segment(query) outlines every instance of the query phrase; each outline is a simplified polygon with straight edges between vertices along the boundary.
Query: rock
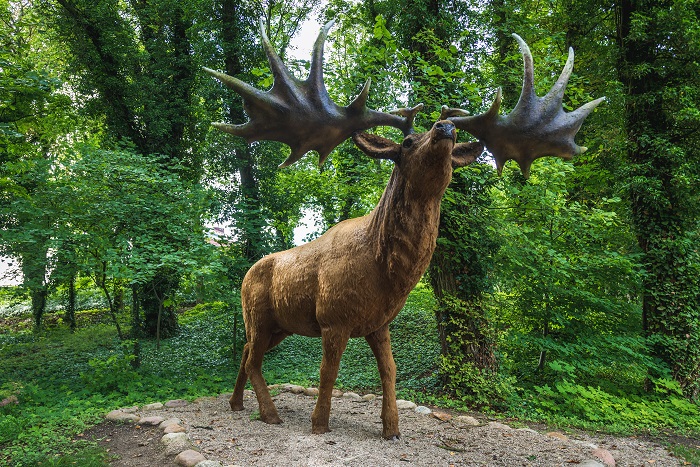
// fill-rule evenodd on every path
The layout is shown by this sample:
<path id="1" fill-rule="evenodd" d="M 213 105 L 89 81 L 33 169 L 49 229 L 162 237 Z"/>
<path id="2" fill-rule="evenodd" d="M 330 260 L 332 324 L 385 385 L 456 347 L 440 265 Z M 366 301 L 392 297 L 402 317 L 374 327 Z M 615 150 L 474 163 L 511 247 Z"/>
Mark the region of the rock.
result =
<path id="1" fill-rule="evenodd" d="M 399 410 L 406 409 L 414 409 L 418 406 L 413 402 L 400 399 L 399 399 L 396 401 L 397 407 Z"/>
<path id="2" fill-rule="evenodd" d="M 158 402 L 154 403 L 153 403 L 142 406 L 142 410 L 144 411 L 157 410 L 161 409 L 165 406 L 162 403 Z"/>
<path id="3" fill-rule="evenodd" d="M 170 433 L 165 435 L 161 438 L 161 442 L 165 447 L 165 451 L 166 455 L 174 455 L 181 452 L 193 448 L 192 444 L 187 434 L 185 433 Z"/>
<path id="4" fill-rule="evenodd" d="M 332 391 L 332 397 L 339 398 L 343 396 L 343 391 L 334 388 Z"/>
<path id="5" fill-rule="evenodd" d="M 221 463 L 222 462 L 210 460 L 205 460 L 196 464 L 195 467 L 223 467 Z"/>
<path id="6" fill-rule="evenodd" d="M 15 405 L 19 404 L 19 402 L 18 398 L 14 395 L 10 395 L 2 400 L 1 402 L 0 400 L 0 407 L 3 407 L 11 404 L 15 404 Z"/>
<path id="7" fill-rule="evenodd" d="M 166 426 L 165 425 L 164 432 L 165 434 L 172 433 L 182 433 L 187 432 L 185 428 L 178 424 L 171 424 Z"/>
<path id="8" fill-rule="evenodd" d="M 596 449 L 599 447 L 596 444 L 586 441 L 571 439 L 570 441 L 575 444 L 591 449 Z"/>
<path id="9" fill-rule="evenodd" d="M 453 417 L 449 414 L 444 412 L 436 412 L 438 411 L 431 413 L 431 416 L 440 420 L 444 422 L 449 422 L 452 418 Z"/>
<path id="10" fill-rule="evenodd" d="M 342 397 L 346 399 L 357 400 L 361 400 L 361 396 L 359 394 L 352 392 L 345 392 Z"/>
<path id="11" fill-rule="evenodd" d="M 413 410 L 417 413 L 423 415 L 427 415 L 431 414 L 432 410 L 430 408 L 423 406 L 418 406 Z"/>
<path id="12" fill-rule="evenodd" d="M 591 450 L 591 454 L 593 455 L 602 461 L 606 466 L 611 467 L 615 466 L 616 462 L 612 455 L 608 450 L 600 448 Z"/>
<path id="13" fill-rule="evenodd" d="M 568 441 L 569 439 L 567 436 L 560 432 L 547 432 L 546 435 L 553 438 L 558 439 L 562 441 Z"/>
<path id="14" fill-rule="evenodd" d="M 590 459 L 588 459 L 583 461 L 578 464 L 578 467 L 605 467 L 605 465 L 598 461 Z"/>
<path id="15" fill-rule="evenodd" d="M 503 430 L 511 430 L 513 429 L 509 426 L 505 424 L 503 424 L 499 422 L 493 422 L 493 421 L 488 423 L 488 426 L 492 428 Z"/>
<path id="16" fill-rule="evenodd" d="M 280 384 L 272 384 L 267 386 L 268 390 L 271 390 L 283 388 L 286 385 Z"/>
<path id="17" fill-rule="evenodd" d="M 524 427 L 526 428 L 521 428 L 517 429 L 517 431 L 531 433 L 539 435 L 539 432 L 530 428 Z"/>
<path id="18" fill-rule="evenodd" d="M 159 424 L 159 428 L 163 429 L 167 427 L 169 425 L 177 425 L 181 424 L 181 420 L 178 418 L 170 418 L 165 420 L 164 420 Z"/>
<path id="19" fill-rule="evenodd" d="M 479 426 L 480 422 L 475 418 L 471 416 L 464 415 L 460 415 L 460 416 L 455 417 L 454 421 L 464 425 L 473 426 Z"/>
<path id="20" fill-rule="evenodd" d="M 124 412 L 120 410 L 113 410 L 106 415 L 106 420 L 120 422 L 135 422 L 141 419 L 137 415 Z"/>
<path id="21" fill-rule="evenodd" d="M 362 399 L 365 401 L 369 402 L 374 400 L 378 397 L 374 394 L 369 393 L 362 396 Z"/>
<path id="22" fill-rule="evenodd" d="M 199 463 L 207 459 L 200 453 L 196 451 L 190 449 L 179 453 L 175 459 L 175 464 L 185 467 L 193 467 Z"/>
<path id="23" fill-rule="evenodd" d="M 313 387 L 309 387 L 304 390 L 304 394 L 308 396 L 318 396 L 319 391 L 318 388 Z"/>
<path id="24" fill-rule="evenodd" d="M 170 408 L 175 408 L 187 406 L 189 403 L 188 401 L 180 399 L 176 399 L 178 400 L 172 400 L 168 401 L 165 403 L 165 407 Z"/>
<path id="25" fill-rule="evenodd" d="M 165 420 L 164 417 L 156 416 L 152 416 L 150 417 L 144 417 L 140 418 L 138 423 L 142 425 L 146 425 L 155 426 L 159 425 Z"/>
<path id="26" fill-rule="evenodd" d="M 297 385 L 289 385 L 289 389 L 288 387 L 289 392 L 290 392 L 294 394 L 300 394 L 304 393 L 305 389 L 303 386 Z"/>
<path id="27" fill-rule="evenodd" d="M 118 409 L 123 412 L 132 414 L 136 413 L 139 409 L 139 407 L 137 406 L 131 406 L 133 407 L 129 407 Z"/>

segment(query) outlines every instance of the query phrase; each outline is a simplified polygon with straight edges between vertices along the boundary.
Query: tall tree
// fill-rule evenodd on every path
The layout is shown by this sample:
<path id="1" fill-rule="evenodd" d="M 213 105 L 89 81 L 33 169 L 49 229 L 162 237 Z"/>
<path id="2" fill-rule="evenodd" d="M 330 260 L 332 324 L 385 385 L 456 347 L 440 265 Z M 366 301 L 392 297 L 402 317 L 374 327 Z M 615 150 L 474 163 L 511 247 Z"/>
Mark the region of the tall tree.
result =
<path id="1" fill-rule="evenodd" d="M 697 2 L 684 0 L 647 1 L 643 0 L 624 0 L 617 3 L 619 59 L 617 64 L 626 99 L 625 111 L 629 172 L 627 177 L 632 223 L 643 255 L 643 321 L 645 330 L 655 343 L 655 353 L 671 367 L 673 375 L 691 397 L 697 398 L 700 393 L 700 259 L 698 252 L 698 184 L 700 172 L 700 38 L 697 33 L 700 22 L 700 6 Z"/>
<path id="2" fill-rule="evenodd" d="M 234 264 L 240 280 L 249 266 L 271 250 L 276 242 L 281 246 L 289 246 L 291 242 L 290 221 L 297 221 L 299 208 L 292 208 L 280 195 L 279 182 L 285 178 L 276 171 L 276 166 L 283 160 L 281 144 L 265 142 L 250 146 L 241 139 L 219 134 L 210 134 L 213 143 L 210 156 L 209 175 L 221 186 L 222 200 L 221 222 L 231 222 L 237 239 L 231 251 L 238 257 Z M 206 65 L 212 68 L 221 69 L 228 75 L 266 87 L 272 83 L 262 48 L 259 44 L 259 18 L 280 56 L 284 57 L 290 42 L 304 18 L 312 12 L 319 2 L 315 0 L 296 1 L 272 0 L 262 2 L 222 0 L 214 6 L 212 32 L 218 47 L 212 54 L 212 62 Z M 225 88 L 220 88 L 215 91 L 224 97 L 217 111 L 223 120 L 238 124 L 247 120 L 241 101 L 235 93 Z M 291 204 L 298 204 L 295 197 L 290 197 Z M 211 102 L 219 102 L 212 96 Z M 274 230 L 275 235 L 270 235 L 270 230 Z"/>
<path id="3" fill-rule="evenodd" d="M 30 293 L 35 326 L 40 326 L 49 289 L 50 249 L 55 246 L 55 226 L 59 201 L 53 189 L 55 165 L 57 161 L 55 145 L 66 129 L 66 121 L 73 117 L 70 99 L 59 91 L 62 83 L 52 71 L 43 67 L 47 62 L 60 60 L 51 47 L 45 45 L 36 11 L 31 2 L 16 2 L 2 1 L 0 5 L 0 186 L 0 251 L 19 258 L 23 275 L 23 285 Z"/>
<path id="4" fill-rule="evenodd" d="M 170 161 L 169 167 L 178 167 L 178 175 L 191 182 L 198 181 L 202 170 L 200 142 L 203 134 L 201 126 L 197 125 L 197 106 L 194 98 L 199 67 L 193 56 L 192 31 L 197 21 L 205 21 L 199 15 L 199 4 L 167 0 L 153 1 L 131 0 L 127 2 L 70 0 L 44 0 L 42 4 L 47 21 L 51 24 L 58 40 L 66 44 L 71 54 L 71 70 L 78 79 L 74 84 L 87 109 L 105 117 L 108 140 L 102 143 L 107 147 L 113 146 L 117 141 L 129 141 L 141 155 L 162 154 Z M 159 308 L 162 297 L 177 288 L 180 278 L 175 270 L 163 267 L 150 283 L 142 284 L 138 295 L 145 314 L 146 328 L 153 330 L 162 323 L 165 336 L 176 329 L 176 319 L 173 307 L 167 307 L 164 314 Z"/>

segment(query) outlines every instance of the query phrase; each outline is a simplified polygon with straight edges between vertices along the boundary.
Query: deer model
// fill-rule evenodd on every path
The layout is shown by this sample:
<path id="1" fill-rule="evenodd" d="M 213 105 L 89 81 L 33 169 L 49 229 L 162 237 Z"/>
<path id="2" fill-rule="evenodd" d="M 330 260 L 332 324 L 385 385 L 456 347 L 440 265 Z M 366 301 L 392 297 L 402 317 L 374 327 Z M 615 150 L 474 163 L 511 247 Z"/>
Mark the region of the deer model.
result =
<path id="1" fill-rule="evenodd" d="M 548 155 L 569 159 L 587 149 L 574 144 L 574 136 L 585 118 L 604 98 L 595 100 L 568 114 L 562 110 L 562 97 L 573 66 L 573 50 L 559 79 L 543 99 L 534 93 L 532 56 L 526 43 L 516 35 L 524 60 L 524 79 L 521 97 L 514 110 L 506 116 L 499 116 L 500 88 L 489 112 L 473 117 L 462 110 L 443 107 L 441 118 L 426 133 L 414 134 L 412 121 L 422 105 L 385 114 L 366 108 L 370 81 L 350 105 L 340 108 L 330 99 L 322 79 L 323 46 L 332 22 L 323 27 L 314 46 L 309 76 L 304 82 L 292 76 L 273 49 L 261 24 L 262 41 L 274 78 L 274 86 L 265 93 L 233 77 L 209 69 L 205 70 L 242 96 L 249 121 L 241 126 L 217 123 L 213 126 L 251 142 L 266 139 L 288 143 L 292 153 L 281 166 L 292 164 L 311 149 L 319 152 L 321 164 L 335 147 L 349 137 L 368 157 L 393 160 L 395 167 L 377 207 L 367 216 L 343 221 L 312 242 L 262 258 L 247 273 L 242 283 L 241 296 L 247 341 L 230 405 L 233 411 L 243 410 L 244 385 L 249 377 L 258 401 L 261 420 L 274 425 L 281 422 L 261 371 L 264 354 L 291 334 L 322 338 L 323 349 L 318 399 L 311 418 L 313 434 L 328 433 L 332 390 L 349 337 L 365 337 L 376 358 L 383 390 L 382 408 L 383 438 L 394 439 L 400 437 L 395 389 L 396 369 L 391 350 L 389 324 L 404 306 L 407 297 L 429 265 L 437 240 L 441 198 L 451 179 L 453 169 L 473 162 L 486 147 L 494 155 L 499 173 L 507 160 L 514 159 L 527 177 L 532 160 Z M 404 131 L 402 144 L 363 131 L 384 124 Z M 466 130 L 480 141 L 456 144 L 456 129 Z"/>

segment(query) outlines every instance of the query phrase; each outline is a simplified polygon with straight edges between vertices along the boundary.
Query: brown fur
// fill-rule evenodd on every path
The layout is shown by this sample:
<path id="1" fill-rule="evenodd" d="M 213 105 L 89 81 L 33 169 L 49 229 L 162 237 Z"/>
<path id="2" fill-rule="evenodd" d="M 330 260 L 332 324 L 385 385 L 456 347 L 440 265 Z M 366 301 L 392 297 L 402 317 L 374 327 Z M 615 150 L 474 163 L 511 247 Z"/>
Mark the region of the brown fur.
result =
<path id="1" fill-rule="evenodd" d="M 340 359 L 350 337 L 365 337 L 376 358 L 383 387 L 382 421 L 384 438 L 399 437 L 395 390 L 396 371 L 390 345 L 389 324 L 402 308 L 409 293 L 420 279 L 429 264 L 436 242 L 442 196 L 451 179 L 452 169 L 472 162 L 484 148 L 478 143 L 454 145 L 454 124 L 445 121 L 436 123 L 430 131 L 419 135 L 410 135 L 399 145 L 383 138 L 362 133 L 354 136 L 355 143 L 370 157 L 393 159 L 396 165 L 382 197 L 376 208 L 366 216 L 341 222 L 310 243 L 265 257 L 255 264 L 245 276 L 242 287 L 242 304 L 247 338 L 237 382 L 230 403 L 232 410 L 242 410 L 244 385 L 249 377 L 258 399 L 261 420 L 268 423 L 281 423 L 261 372 L 264 353 L 292 334 L 322 338 L 323 351 L 318 400 L 312 415 L 312 433 L 328 432 L 332 389 L 337 376 Z"/>

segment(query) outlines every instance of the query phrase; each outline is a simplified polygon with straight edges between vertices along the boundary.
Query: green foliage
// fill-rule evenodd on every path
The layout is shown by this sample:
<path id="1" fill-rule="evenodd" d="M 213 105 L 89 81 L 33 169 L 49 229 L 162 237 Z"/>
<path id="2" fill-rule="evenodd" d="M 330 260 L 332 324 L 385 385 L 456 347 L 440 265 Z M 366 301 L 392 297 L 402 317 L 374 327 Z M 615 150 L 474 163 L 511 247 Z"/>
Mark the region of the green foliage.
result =
<path id="1" fill-rule="evenodd" d="M 488 368 L 480 368 L 464 354 L 454 352 L 447 356 L 441 356 L 438 367 L 440 372 L 445 375 L 449 375 L 448 381 L 445 385 L 445 389 L 452 395 L 468 407 L 481 409 L 500 410 L 507 408 L 506 402 L 514 389 L 515 378 L 506 376 L 502 373 L 496 372 Z"/>
<path id="2" fill-rule="evenodd" d="M 629 432 L 631 427 L 655 431 L 665 428 L 688 430 L 697 432 L 700 428 L 700 408 L 683 397 L 682 389 L 678 383 L 669 379 L 654 380 L 654 393 L 644 398 L 632 396 L 619 396 L 594 386 L 582 385 L 565 379 L 552 385 L 536 386 L 533 392 L 518 402 L 519 410 L 514 411 L 527 416 L 558 423 L 573 423 L 591 430 L 604 426 L 610 432 Z"/>
<path id="3" fill-rule="evenodd" d="M 568 200 L 567 176 L 573 168 L 557 160 L 541 160 L 528 183 L 522 183 L 520 173 L 510 172 L 510 182 L 498 193 L 501 197 L 499 213 L 504 216 L 503 233 L 504 244 L 499 256 L 497 274 L 502 280 L 499 289 L 510 291 L 496 295 L 498 305 L 505 311 L 498 316 L 506 330 L 503 351 L 511 370 L 526 380 L 538 381 L 556 379 L 546 361 L 560 360 L 576 367 L 579 376 L 585 374 L 587 383 L 602 377 L 611 378 L 611 384 L 640 384 L 639 380 L 614 383 L 618 375 L 591 372 L 593 368 L 606 368 L 605 355 L 617 349 L 619 356 L 635 355 L 633 342 L 639 338 L 639 310 L 630 294 L 637 280 L 635 258 L 629 252 L 621 222 L 614 212 L 604 209 L 615 204 L 616 200 L 604 200 L 597 206 Z M 642 351 L 636 363 L 643 366 L 646 362 Z"/>
<path id="4" fill-rule="evenodd" d="M 89 390 L 100 393 L 116 393 L 127 394 L 140 386 L 140 376 L 133 368 L 133 362 L 137 357 L 129 352 L 131 347 L 133 347 L 133 342 L 126 340 L 121 342 L 121 349 L 105 358 L 93 358 L 88 361 L 89 370 L 80 374 L 81 379 Z"/>

